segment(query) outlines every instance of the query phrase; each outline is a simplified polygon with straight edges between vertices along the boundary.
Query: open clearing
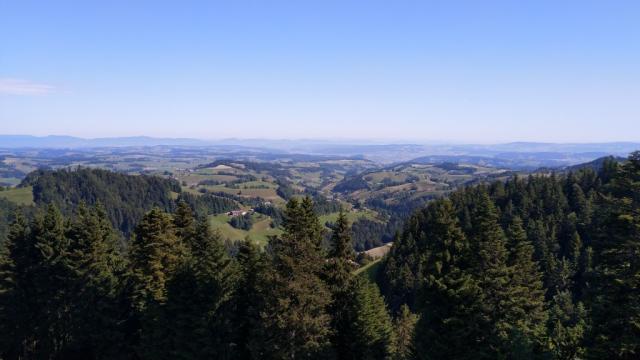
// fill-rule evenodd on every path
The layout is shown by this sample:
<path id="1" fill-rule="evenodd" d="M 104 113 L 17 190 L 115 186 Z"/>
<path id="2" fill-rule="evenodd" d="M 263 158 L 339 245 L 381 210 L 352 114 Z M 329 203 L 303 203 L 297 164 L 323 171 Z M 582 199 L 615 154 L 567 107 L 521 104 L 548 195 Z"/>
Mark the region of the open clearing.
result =
<path id="1" fill-rule="evenodd" d="M 16 188 L 7 189 L 9 190 L 0 191 L 0 197 L 4 198 L 10 201 L 20 205 L 34 205 L 33 198 L 32 187 L 28 187 Z"/>
<path id="2" fill-rule="evenodd" d="M 270 228 L 271 218 L 260 214 L 254 214 L 254 223 L 252 227 L 249 231 L 233 228 L 228 222 L 230 218 L 227 214 L 220 214 L 220 215 L 210 216 L 209 219 L 212 229 L 219 230 L 224 239 L 225 238 L 232 241 L 241 241 L 248 237 L 251 240 L 262 246 L 266 245 L 269 237 L 281 234 L 283 230 Z"/>

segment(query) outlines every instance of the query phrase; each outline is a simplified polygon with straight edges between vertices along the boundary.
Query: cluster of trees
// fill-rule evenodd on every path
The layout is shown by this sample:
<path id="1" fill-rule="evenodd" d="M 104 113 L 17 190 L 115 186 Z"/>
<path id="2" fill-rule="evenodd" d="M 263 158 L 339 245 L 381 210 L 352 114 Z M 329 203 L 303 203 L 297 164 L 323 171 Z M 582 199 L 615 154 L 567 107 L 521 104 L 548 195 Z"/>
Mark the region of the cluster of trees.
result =
<path id="1" fill-rule="evenodd" d="M 10 223 L 14 220 L 14 216 L 17 209 L 18 209 L 18 205 L 4 198 L 0 198 L 0 241 L 1 243 L 1 239 L 5 239 L 9 231 L 9 227 Z M 0 243 L 0 249 L 2 247 Z"/>
<path id="2" fill-rule="evenodd" d="M 232 199 L 215 195 L 210 193 L 205 193 L 200 195 L 196 195 L 186 192 L 182 192 L 178 198 L 178 201 L 183 201 L 190 205 L 198 216 L 203 216 L 224 213 L 239 208 L 238 202 Z"/>
<path id="3" fill-rule="evenodd" d="M 259 204 L 253 209 L 257 212 L 265 215 L 271 217 L 271 221 L 270 225 L 273 229 L 281 226 L 284 220 L 284 212 L 279 208 L 270 203 L 263 202 Z"/>
<path id="4" fill-rule="evenodd" d="M 229 219 L 229 224 L 233 227 L 237 229 L 248 230 L 246 231 L 250 230 L 253 225 L 254 222 L 253 217 L 251 213 L 248 213 L 244 215 L 234 216 Z"/>
<path id="5" fill-rule="evenodd" d="M 61 197 L 27 216 L 0 214 L 13 222 L 0 249 L 0 359 L 398 359 L 636 359 L 640 351 L 640 151 L 621 164 L 607 159 L 598 171 L 587 168 L 563 175 L 545 174 L 459 189 L 445 199 L 436 199 L 409 218 L 378 274 L 382 292 L 367 276 L 355 275 L 352 231 L 343 212 L 333 226 L 328 247 L 312 198 L 290 199 L 281 215 L 284 234 L 271 238 L 265 250 L 248 241 L 239 243 L 230 254 L 220 236 L 185 202 L 145 212 L 133 228 L 128 242 L 123 242 L 111 215 L 120 201 L 97 201 L 88 205 Z M 98 191 L 78 183 L 71 197 Z M 68 204 L 63 212 L 55 204 Z"/>
<path id="6" fill-rule="evenodd" d="M 341 213 L 336 224 L 330 250 L 322 247 L 323 231 L 310 198 L 289 201 L 284 212 L 283 235 L 272 239 L 264 251 L 249 242 L 241 242 L 234 257 L 229 255 L 219 235 L 209 229 L 208 222 L 195 216 L 188 204 L 180 202 L 172 215 L 156 207 L 145 214 L 135 228 L 129 242 L 122 245 L 103 206 L 77 206 L 71 215 L 65 216 L 53 204 L 38 212 L 30 221 L 18 214 L 10 229 L 5 250 L 0 253 L 0 359 L 115 359 L 119 358 L 160 359 L 372 359 L 405 358 L 416 318 L 407 309 L 394 321 L 389 314 L 377 285 L 354 274 L 354 254 L 346 216 Z"/>
<path id="7" fill-rule="evenodd" d="M 382 289 L 392 309 L 399 312 L 404 305 L 420 314 L 412 346 L 416 359 L 492 359 L 499 358 L 522 359 L 637 359 L 640 354 L 640 152 L 636 152 L 622 165 L 610 160 L 604 162 L 599 172 L 587 169 L 561 176 L 548 174 L 465 188 L 451 194 L 449 198 L 434 201 L 409 219 L 402 233 L 397 238 L 381 273 Z"/>
<path id="8" fill-rule="evenodd" d="M 166 211 L 170 211 L 175 203 L 171 196 L 171 192 L 180 193 L 181 189 L 178 181 L 145 175 L 135 176 L 117 173 L 100 169 L 79 168 L 64 170 L 40 170 L 30 173 L 22 182 L 20 186 L 33 186 L 33 195 L 35 203 L 39 205 L 55 204 L 63 214 L 70 215 L 81 202 L 91 205 L 102 204 L 112 225 L 126 235 L 130 234 L 145 213 L 154 207 L 158 207 Z"/>
<path id="9" fill-rule="evenodd" d="M 367 250 L 376 247 L 380 246 L 384 243 L 382 241 L 387 225 L 378 221 L 370 220 L 366 218 L 361 218 L 354 221 L 352 225 L 352 229 L 354 249 L 359 252 Z"/>

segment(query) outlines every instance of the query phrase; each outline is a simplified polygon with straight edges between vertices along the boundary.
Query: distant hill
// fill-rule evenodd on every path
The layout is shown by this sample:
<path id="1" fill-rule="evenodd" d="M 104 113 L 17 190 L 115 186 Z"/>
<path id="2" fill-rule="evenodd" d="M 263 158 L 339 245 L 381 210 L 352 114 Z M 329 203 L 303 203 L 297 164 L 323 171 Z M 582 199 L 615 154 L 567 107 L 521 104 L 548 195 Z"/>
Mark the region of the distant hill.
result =
<path id="1" fill-rule="evenodd" d="M 575 171 L 583 169 L 591 169 L 597 171 L 601 169 L 606 160 L 612 160 L 616 162 L 622 162 L 626 161 L 626 157 L 606 156 L 607 157 L 602 157 L 589 162 L 576 165 L 567 167 L 566 170 L 571 171 Z"/>
<path id="2" fill-rule="evenodd" d="M 59 136 L 53 135 L 41 137 L 26 135 L 0 135 L 0 148 L 82 148 L 105 147 L 144 146 L 173 145 L 174 146 L 203 146 L 212 144 L 203 140 L 180 138 L 155 138 L 143 136 L 129 137 L 100 138 L 88 139 L 69 136 Z"/>
<path id="3" fill-rule="evenodd" d="M 145 213 L 154 207 L 159 207 L 166 211 L 171 210 L 174 203 L 172 193 L 179 193 L 181 189 L 177 181 L 153 176 L 137 175 L 139 176 L 127 175 L 99 169 L 80 168 L 76 170 L 39 170 L 31 173 L 21 182 L 20 187 L 33 186 L 33 199 L 36 205 L 54 204 L 65 213 L 70 213 L 82 202 L 88 205 L 103 205 L 113 225 L 125 234 L 129 234 Z"/>

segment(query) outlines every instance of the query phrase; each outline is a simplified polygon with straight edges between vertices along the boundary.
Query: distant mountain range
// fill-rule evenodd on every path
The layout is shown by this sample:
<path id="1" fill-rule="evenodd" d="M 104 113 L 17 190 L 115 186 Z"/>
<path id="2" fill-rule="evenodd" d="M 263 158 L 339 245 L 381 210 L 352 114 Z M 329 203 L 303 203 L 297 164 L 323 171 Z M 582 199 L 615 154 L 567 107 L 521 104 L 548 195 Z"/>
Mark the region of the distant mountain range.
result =
<path id="1" fill-rule="evenodd" d="M 156 138 L 143 136 L 100 138 L 88 139 L 69 136 L 49 136 L 39 137 L 27 135 L 0 135 L 0 149 L 81 149 L 165 146 L 170 147 L 217 148 L 229 151 L 258 151 L 262 153 L 279 153 L 338 156 L 366 159 L 387 164 L 411 161 L 416 163 L 461 162 L 481 164 L 498 167 L 529 169 L 540 167 L 556 167 L 569 166 L 587 162 L 609 155 L 626 157 L 630 152 L 640 149 L 640 142 L 574 143 L 553 143 L 519 142 L 486 145 L 470 144 L 432 144 L 400 143 L 386 144 L 362 141 L 349 142 L 344 140 L 281 140 L 259 139 L 236 139 L 208 140 L 185 138 Z"/>

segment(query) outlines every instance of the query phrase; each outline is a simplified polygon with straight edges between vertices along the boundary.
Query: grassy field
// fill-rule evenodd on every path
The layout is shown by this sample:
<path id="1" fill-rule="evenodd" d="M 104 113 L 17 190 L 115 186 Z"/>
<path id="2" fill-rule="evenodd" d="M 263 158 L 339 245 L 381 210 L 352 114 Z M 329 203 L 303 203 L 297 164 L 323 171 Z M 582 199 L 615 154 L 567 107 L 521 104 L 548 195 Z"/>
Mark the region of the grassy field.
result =
<path id="1" fill-rule="evenodd" d="M 252 227 L 249 231 L 233 228 L 228 222 L 230 218 L 227 214 L 221 214 L 220 215 L 210 216 L 209 220 L 212 228 L 219 230 L 223 237 L 230 240 L 235 241 L 243 240 L 248 237 L 251 240 L 263 246 L 267 243 L 268 237 L 281 234 L 283 230 L 270 228 L 271 218 L 260 214 L 254 214 L 254 223 Z"/>
<path id="2" fill-rule="evenodd" d="M 4 198 L 15 203 L 22 205 L 34 205 L 33 198 L 32 187 L 24 187 L 22 188 L 12 188 L 8 190 L 0 191 L 0 197 Z"/>
<path id="3" fill-rule="evenodd" d="M 354 274 L 358 276 L 362 276 L 368 278 L 371 282 L 376 282 L 377 274 L 381 267 L 382 263 L 382 259 L 378 259 L 370 263 L 355 270 Z"/>
<path id="4" fill-rule="evenodd" d="M 22 179 L 12 177 L 8 177 L 6 178 L 0 178 L 0 184 L 7 184 L 13 186 L 20 184 L 21 180 Z"/>

